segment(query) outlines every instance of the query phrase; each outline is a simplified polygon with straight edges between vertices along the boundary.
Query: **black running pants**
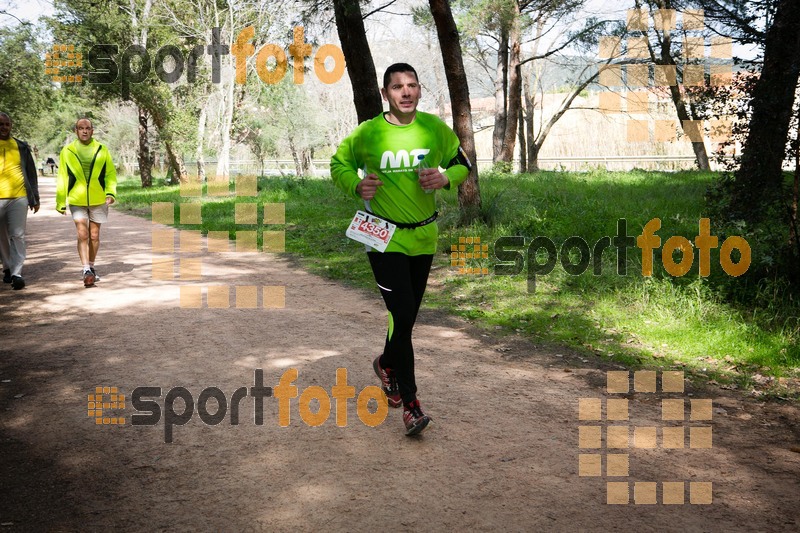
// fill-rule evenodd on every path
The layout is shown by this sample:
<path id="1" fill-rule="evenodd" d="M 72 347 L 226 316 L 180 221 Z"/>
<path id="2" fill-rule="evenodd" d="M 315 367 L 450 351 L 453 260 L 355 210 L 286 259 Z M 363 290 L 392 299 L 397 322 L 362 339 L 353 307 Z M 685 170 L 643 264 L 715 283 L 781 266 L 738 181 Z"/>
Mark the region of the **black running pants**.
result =
<path id="1" fill-rule="evenodd" d="M 409 256 L 398 252 L 379 253 L 375 252 L 367 252 L 375 279 L 389 313 L 389 325 L 384 350 L 380 360 L 381 367 L 393 370 L 398 383 L 400 394 L 405 405 L 416 398 L 416 388 L 414 372 L 414 353 L 412 343 L 412 332 L 425 290 L 434 255 Z"/>

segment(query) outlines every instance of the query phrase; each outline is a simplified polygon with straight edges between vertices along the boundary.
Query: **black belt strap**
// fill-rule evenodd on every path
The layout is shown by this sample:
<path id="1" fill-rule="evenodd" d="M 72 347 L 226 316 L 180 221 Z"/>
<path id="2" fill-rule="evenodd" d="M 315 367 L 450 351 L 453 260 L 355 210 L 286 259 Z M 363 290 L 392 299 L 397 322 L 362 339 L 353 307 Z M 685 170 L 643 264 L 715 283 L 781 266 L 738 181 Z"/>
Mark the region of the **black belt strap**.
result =
<path id="1" fill-rule="evenodd" d="M 394 225 L 399 229 L 413 229 L 427 225 L 433 222 L 437 219 L 439 213 L 436 210 L 433 215 L 424 220 L 419 222 L 409 223 L 404 223 L 396 222 L 385 217 L 374 213 L 368 210 L 367 211 L 369 214 L 377 217 L 390 223 Z"/>

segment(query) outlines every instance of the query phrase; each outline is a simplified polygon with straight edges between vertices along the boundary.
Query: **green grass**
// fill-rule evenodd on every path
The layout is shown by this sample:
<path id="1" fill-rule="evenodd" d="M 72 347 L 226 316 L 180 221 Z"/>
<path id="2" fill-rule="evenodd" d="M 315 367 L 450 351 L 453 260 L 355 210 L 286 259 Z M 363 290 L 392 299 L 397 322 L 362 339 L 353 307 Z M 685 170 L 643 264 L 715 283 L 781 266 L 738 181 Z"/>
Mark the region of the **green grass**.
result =
<path id="1" fill-rule="evenodd" d="M 238 229 L 251 230 L 257 226 L 235 226 L 235 204 L 244 202 L 269 203 L 285 203 L 286 224 L 273 227 L 261 224 L 257 227 L 266 230 L 286 230 L 286 251 L 311 271 L 333 279 L 344 280 L 355 286 L 371 287 L 371 271 L 357 245 L 344 236 L 344 230 L 355 212 L 354 205 L 328 181 L 316 180 L 301 181 L 284 178 L 258 178 L 258 197 L 207 196 L 204 189 L 202 198 L 180 197 L 180 186 L 160 186 L 142 190 L 138 180 L 131 179 L 121 180 L 118 185 L 119 209 L 150 219 L 152 202 L 169 202 L 174 204 L 174 226 L 183 229 L 199 229 L 204 235 L 209 231 L 228 231 L 231 239 L 235 238 L 234 231 Z M 180 224 L 180 203 L 193 203 L 202 201 L 202 225 Z M 262 234 L 259 230 L 258 241 L 259 248 L 263 242 Z"/>
<path id="2" fill-rule="evenodd" d="M 527 244 L 536 236 L 547 236 L 558 248 L 570 236 L 581 236 L 592 248 L 599 238 L 616 236 L 618 219 L 627 220 L 627 234 L 635 238 L 649 220 L 660 217 L 662 226 L 657 232 L 663 245 L 670 236 L 683 236 L 693 242 L 703 210 L 703 194 L 715 175 L 692 172 L 673 173 L 634 171 L 625 173 L 595 172 L 585 173 L 543 172 L 526 175 L 483 174 L 480 179 L 484 220 L 469 227 L 457 227 L 458 209 L 455 192 L 440 194 L 440 243 L 432 276 L 442 281 L 429 287 L 424 305 L 463 316 L 482 326 L 523 334 L 539 342 L 554 343 L 634 367 L 684 367 L 698 378 L 733 383 L 740 387 L 751 387 L 753 375 L 773 376 L 775 382 L 798 376 L 800 326 L 797 307 L 766 305 L 736 306 L 726 302 L 719 287 L 722 282 L 730 284 L 713 249 L 711 256 L 711 277 L 699 278 L 696 251 L 691 271 L 683 277 L 670 277 L 661 264 L 660 249 L 654 258 L 654 276 L 647 278 L 641 275 L 641 249 L 627 248 L 626 276 L 616 274 L 616 249 L 611 248 L 602 253 L 601 274 L 596 276 L 591 269 L 579 276 L 568 275 L 559 263 L 550 274 L 537 276 L 535 291 L 529 291 L 525 272 L 511 276 L 494 276 L 494 242 L 501 236 L 522 236 L 526 245 L 518 250 L 527 256 Z M 286 251 L 311 271 L 363 288 L 373 288 L 372 276 L 360 245 L 346 238 L 343 231 L 359 204 L 336 189 L 329 180 L 294 181 L 283 178 L 259 178 L 259 198 L 241 198 L 237 201 L 278 202 L 286 203 L 286 225 L 275 229 L 286 229 Z M 120 183 L 121 208 L 148 215 L 151 202 L 200 201 L 179 197 L 178 187 L 162 187 L 144 191 L 133 180 Z M 459 275 L 450 265 L 450 246 L 459 242 L 459 237 L 478 237 L 489 246 L 487 259 L 471 260 L 467 265 L 488 267 L 490 275 Z M 202 230 L 233 230 L 235 197 L 204 197 Z"/>

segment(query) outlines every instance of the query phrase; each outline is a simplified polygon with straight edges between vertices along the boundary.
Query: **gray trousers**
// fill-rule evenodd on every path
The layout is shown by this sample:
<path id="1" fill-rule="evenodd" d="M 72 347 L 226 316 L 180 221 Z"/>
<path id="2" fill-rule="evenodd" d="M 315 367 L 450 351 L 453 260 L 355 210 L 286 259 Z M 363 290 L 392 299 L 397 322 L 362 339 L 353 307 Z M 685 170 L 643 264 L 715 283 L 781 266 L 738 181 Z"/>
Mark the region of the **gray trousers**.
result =
<path id="1" fill-rule="evenodd" d="M 0 260 L 2 260 L 3 268 L 10 270 L 12 276 L 21 276 L 23 264 L 26 257 L 26 249 L 25 236 L 28 205 L 28 197 L 9 199 L 0 199 Z"/>

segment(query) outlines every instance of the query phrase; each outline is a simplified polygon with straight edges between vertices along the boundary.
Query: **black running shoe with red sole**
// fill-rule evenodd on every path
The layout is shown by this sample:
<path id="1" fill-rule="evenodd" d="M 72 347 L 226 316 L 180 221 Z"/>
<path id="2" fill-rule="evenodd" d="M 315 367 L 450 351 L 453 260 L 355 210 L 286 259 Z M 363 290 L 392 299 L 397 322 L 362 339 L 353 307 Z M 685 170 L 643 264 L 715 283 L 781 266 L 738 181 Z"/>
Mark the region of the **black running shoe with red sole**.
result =
<path id="1" fill-rule="evenodd" d="M 406 429 L 406 435 L 411 436 L 419 434 L 429 426 L 431 422 L 431 418 L 423 413 L 418 400 L 414 400 L 411 404 L 404 406 L 403 419 Z"/>
<path id="2" fill-rule="evenodd" d="M 389 406 L 395 408 L 400 407 L 402 403 L 401 397 L 399 391 L 399 387 L 396 380 L 389 369 L 385 369 L 379 365 L 380 356 L 373 361 L 373 369 L 380 380 L 382 385 L 382 389 L 386 395 Z"/>

